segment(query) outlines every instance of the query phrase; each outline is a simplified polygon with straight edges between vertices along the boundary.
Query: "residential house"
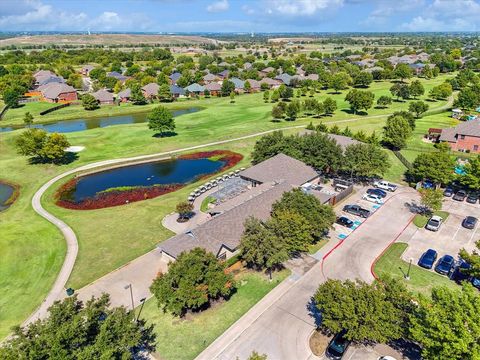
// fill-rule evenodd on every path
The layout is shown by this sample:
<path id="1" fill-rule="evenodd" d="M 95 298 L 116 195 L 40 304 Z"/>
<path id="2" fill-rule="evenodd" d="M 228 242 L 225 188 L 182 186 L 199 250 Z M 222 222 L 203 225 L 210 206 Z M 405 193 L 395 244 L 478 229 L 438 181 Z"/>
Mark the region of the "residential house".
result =
<path id="1" fill-rule="evenodd" d="M 121 91 L 117 94 L 117 99 L 121 102 L 127 102 L 130 100 L 131 94 L 131 89 L 129 88 L 126 89 Z"/>
<path id="2" fill-rule="evenodd" d="M 203 95 L 204 93 L 205 87 L 197 83 L 193 83 L 185 88 L 186 94 L 187 92 L 191 95 Z"/>
<path id="3" fill-rule="evenodd" d="M 281 81 L 272 79 L 267 77 L 266 77 L 259 81 L 260 85 L 264 83 L 268 85 L 270 89 L 274 88 L 278 88 L 282 83 Z"/>
<path id="4" fill-rule="evenodd" d="M 52 83 L 65 83 L 65 81 L 63 77 L 57 75 L 51 71 L 49 70 L 40 70 L 33 74 L 35 81 L 34 88 L 35 86 L 35 88 Z"/>
<path id="5" fill-rule="evenodd" d="M 177 85 L 170 85 L 170 92 L 174 98 L 177 98 L 185 96 L 185 90 L 181 87 Z"/>
<path id="6" fill-rule="evenodd" d="M 283 73 L 278 75 L 275 77 L 275 80 L 279 80 L 280 81 L 284 84 L 288 86 L 289 85 L 292 78 L 292 76 L 287 73 Z"/>
<path id="7" fill-rule="evenodd" d="M 244 81 L 238 78 L 234 77 L 229 79 L 231 80 L 230 81 L 234 83 L 235 87 L 235 92 L 238 93 L 243 93 L 244 91 Z"/>
<path id="8" fill-rule="evenodd" d="M 221 62 L 217 65 L 220 67 L 227 67 L 231 65 L 224 61 Z"/>
<path id="9" fill-rule="evenodd" d="M 209 84 L 207 83 L 215 82 L 219 80 L 219 77 L 213 74 L 209 73 L 202 77 L 202 79 L 204 84 Z"/>
<path id="10" fill-rule="evenodd" d="M 259 81 L 252 79 L 248 79 L 244 81 L 247 82 L 247 80 L 250 84 L 250 88 L 251 88 L 250 92 L 257 92 L 261 90 L 261 85 Z"/>
<path id="11" fill-rule="evenodd" d="M 259 71 L 259 76 L 263 78 L 268 76 L 269 74 L 273 72 L 276 73 L 276 70 L 272 67 L 267 67 Z"/>
<path id="12" fill-rule="evenodd" d="M 43 85 L 38 88 L 44 100 L 48 102 L 58 103 L 59 102 L 69 102 L 78 100 L 78 97 L 76 89 L 64 83 L 48 83 L 50 84 Z"/>
<path id="13" fill-rule="evenodd" d="M 221 71 L 221 72 L 217 74 L 220 79 L 227 79 L 229 77 L 230 71 L 228 70 L 225 70 Z"/>
<path id="14" fill-rule="evenodd" d="M 436 64 L 413 63 L 415 64 L 410 64 L 408 65 L 412 70 L 416 76 L 420 75 L 423 72 L 424 68 L 428 65 L 430 68 L 431 69 L 436 66 L 434 65 Z"/>
<path id="15" fill-rule="evenodd" d="M 209 83 L 204 86 L 205 90 L 208 90 L 211 96 L 216 96 L 220 94 L 221 89 L 222 85 L 216 82 L 212 82 L 210 83 Z"/>
<path id="16" fill-rule="evenodd" d="M 114 104 L 114 98 L 113 94 L 108 91 L 104 89 L 101 89 L 96 92 L 92 93 L 92 95 L 99 103 L 100 104 Z"/>
<path id="17" fill-rule="evenodd" d="M 243 69 L 246 70 L 250 70 L 252 68 L 252 64 L 249 62 L 247 62 L 243 64 Z"/>
<path id="18" fill-rule="evenodd" d="M 160 87 L 157 83 L 150 83 L 142 87 L 142 92 L 145 98 L 150 99 L 155 98 L 158 96 L 158 92 Z"/>
<path id="19" fill-rule="evenodd" d="M 110 72 L 109 72 L 105 75 L 108 77 L 112 77 L 123 83 L 124 82 L 128 79 L 128 77 L 123 75 L 118 72 L 114 71 Z"/>
<path id="20" fill-rule="evenodd" d="M 80 73 L 85 76 L 89 76 L 91 70 L 92 71 L 95 67 L 92 65 L 87 65 L 89 64 L 85 65 L 84 65 L 81 70 Z"/>
<path id="21" fill-rule="evenodd" d="M 449 144 L 452 150 L 464 152 L 469 152 L 480 153 L 480 118 L 475 120 L 469 121 L 461 123 L 455 127 L 443 129 L 439 138 L 439 142 L 445 142 Z"/>
<path id="22" fill-rule="evenodd" d="M 176 85 L 179 78 L 182 76 L 181 73 L 177 72 L 175 72 L 169 76 L 170 82 L 172 85 Z"/>

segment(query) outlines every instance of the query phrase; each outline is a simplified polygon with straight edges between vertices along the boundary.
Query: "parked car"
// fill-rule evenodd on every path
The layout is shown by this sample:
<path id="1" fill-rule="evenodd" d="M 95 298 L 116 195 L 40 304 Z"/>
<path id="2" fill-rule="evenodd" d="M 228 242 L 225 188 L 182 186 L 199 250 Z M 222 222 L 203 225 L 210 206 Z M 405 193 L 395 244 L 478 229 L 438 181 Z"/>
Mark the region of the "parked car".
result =
<path id="1" fill-rule="evenodd" d="M 450 279 L 458 283 L 462 281 L 470 279 L 469 275 L 463 272 L 463 271 L 468 269 L 472 266 L 471 265 L 465 261 L 461 259 L 454 268 L 454 269 L 450 276 Z"/>
<path id="2" fill-rule="evenodd" d="M 361 207 L 362 206 L 356 205 L 346 205 L 342 210 L 353 215 L 356 215 L 361 217 L 366 218 L 369 216 L 370 216 L 370 211 Z"/>
<path id="3" fill-rule="evenodd" d="M 460 201 L 464 201 L 467 196 L 467 195 L 466 191 L 462 190 L 457 191 L 453 197 L 453 200 Z"/>
<path id="4" fill-rule="evenodd" d="M 478 220 L 476 217 L 470 216 L 468 216 L 463 220 L 462 225 L 463 227 L 469 229 L 473 229 L 476 227 Z"/>
<path id="5" fill-rule="evenodd" d="M 443 195 L 446 197 L 452 197 L 454 193 L 454 189 L 452 187 L 448 187 L 444 190 Z"/>
<path id="6" fill-rule="evenodd" d="M 427 229 L 431 231 L 438 231 L 440 227 L 443 220 L 440 216 L 435 215 L 430 218 L 425 227 Z"/>
<path id="7" fill-rule="evenodd" d="M 340 360 L 343 356 L 347 350 L 350 344 L 350 341 L 344 337 L 345 335 L 345 331 L 343 331 L 339 333 L 335 335 L 335 336 L 330 342 L 325 352 L 327 358 L 335 360 Z"/>
<path id="8" fill-rule="evenodd" d="M 382 356 L 377 359 L 379 360 L 396 360 L 394 357 L 390 356 Z"/>
<path id="9" fill-rule="evenodd" d="M 479 290 L 480 290 L 480 278 L 478 278 L 472 277 L 471 282 L 473 286 Z"/>
<path id="10" fill-rule="evenodd" d="M 382 180 L 383 181 L 378 181 L 374 182 L 373 186 L 380 189 L 385 190 L 392 192 L 393 192 L 397 189 L 397 185 L 390 183 L 386 181 Z"/>
<path id="11" fill-rule="evenodd" d="M 469 193 L 466 199 L 466 202 L 473 204 L 477 203 L 479 198 L 479 194 L 475 192 L 471 192 L 473 193 Z"/>
<path id="12" fill-rule="evenodd" d="M 380 198 L 385 198 L 387 196 L 387 192 L 381 189 L 375 188 L 371 188 L 367 190 L 367 194 L 376 195 L 382 197 Z"/>
<path id="13" fill-rule="evenodd" d="M 451 272 L 455 263 L 455 261 L 453 257 L 449 255 L 445 255 L 440 258 L 440 259 L 435 267 L 435 271 L 440 274 L 447 275 Z"/>
<path id="14" fill-rule="evenodd" d="M 436 260 L 438 255 L 436 251 L 432 249 L 428 249 L 425 253 L 423 253 L 418 262 L 419 266 L 427 269 L 431 269 Z"/>
<path id="15" fill-rule="evenodd" d="M 362 196 L 362 199 L 378 204 L 383 204 L 383 200 L 380 196 L 373 194 L 369 194 L 367 193 Z"/>
<path id="16" fill-rule="evenodd" d="M 342 216 L 342 217 L 337 218 L 336 223 L 343 226 L 348 228 L 352 228 L 354 226 L 354 222 L 346 217 Z"/>

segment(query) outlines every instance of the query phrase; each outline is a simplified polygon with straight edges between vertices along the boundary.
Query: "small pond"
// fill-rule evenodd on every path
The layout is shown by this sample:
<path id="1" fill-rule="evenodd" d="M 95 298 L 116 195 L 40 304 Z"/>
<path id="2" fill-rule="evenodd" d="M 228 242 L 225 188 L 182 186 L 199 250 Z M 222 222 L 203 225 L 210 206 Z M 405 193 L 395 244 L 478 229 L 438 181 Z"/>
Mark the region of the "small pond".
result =
<path id="1" fill-rule="evenodd" d="M 131 165 L 85 175 L 74 179 L 62 186 L 57 193 L 57 204 L 63 207 L 75 209 L 93 209 L 121 205 L 131 202 L 152 198 L 175 190 L 187 184 L 235 165 L 243 157 L 237 153 L 215 151 L 204 153 L 187 155 L 174 159 Z"/>
<path id="2" fill-rule="evenodd" d="M 13 186 L 0 182 L 0 211 L 2 211 L 9 207 L 14 199 L 13 198 L 15 190 Z"/>
<path id="3" fill-rule="evenodd" d="M 49 132 L 65 133 L 81 131 L 97 128 L 101 128 L 116 125 L 121 125 L 147 122 L 146 118 L 148 113 L 138 113 L 132 114 L 110 116 L 81 119 L 63 120 L 55 122 L 42 124 L 34 124 L 30 127 L 39 128 Z M 197 107 L 193 107 L 191 108 L 181 109 L 172 111 L 174 117 L 182 115 L 196 112 L 201 109 Z M 8 132 L 25 127 L 22 124 L 17 126 L 0 127 L 0 132 Z"/>

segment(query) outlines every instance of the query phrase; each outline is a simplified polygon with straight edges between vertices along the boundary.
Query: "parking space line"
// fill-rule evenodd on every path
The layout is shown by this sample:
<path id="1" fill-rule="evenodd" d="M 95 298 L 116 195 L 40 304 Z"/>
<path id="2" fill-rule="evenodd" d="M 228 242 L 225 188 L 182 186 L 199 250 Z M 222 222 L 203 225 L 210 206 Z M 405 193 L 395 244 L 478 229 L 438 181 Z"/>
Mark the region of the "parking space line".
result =
<path id="1" fill-rule="evenodd" d="M 467 244 L 467 246 L 470 246 L 470 242 L 471 243 L 473 238 L 474 238 L 477 231 L 479 227 L 478 222 Z"/>

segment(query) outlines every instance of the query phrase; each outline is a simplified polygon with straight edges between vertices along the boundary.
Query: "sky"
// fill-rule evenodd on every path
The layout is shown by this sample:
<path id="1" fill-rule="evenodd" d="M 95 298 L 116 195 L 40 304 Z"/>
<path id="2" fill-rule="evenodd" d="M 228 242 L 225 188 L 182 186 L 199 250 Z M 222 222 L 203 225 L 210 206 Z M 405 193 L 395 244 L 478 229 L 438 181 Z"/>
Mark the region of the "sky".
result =
<path id="1" fill-rule="evenodd" d="M 142 32 L 395 32 L 440 31 L 480 31 L 480 0 L 80 0 L 0 0 L 0 31 L 89 31 Z"/>

